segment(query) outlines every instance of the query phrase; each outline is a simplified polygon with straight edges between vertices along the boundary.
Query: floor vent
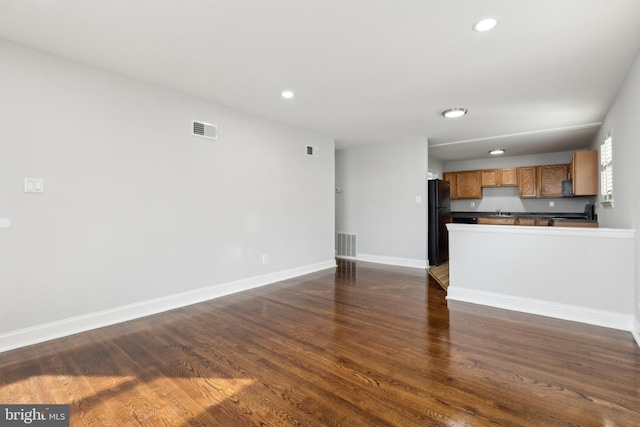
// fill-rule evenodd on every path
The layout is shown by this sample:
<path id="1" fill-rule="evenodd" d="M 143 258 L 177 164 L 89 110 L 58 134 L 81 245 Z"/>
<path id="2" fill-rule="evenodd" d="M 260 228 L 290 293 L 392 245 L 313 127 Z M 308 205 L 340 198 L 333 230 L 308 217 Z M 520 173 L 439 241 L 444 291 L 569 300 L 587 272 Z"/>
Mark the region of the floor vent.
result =
<path id="1" fill-rule="evenodd" d="M 336 242 L 336 256 L 341 257 L 348 257 L 355 258 L 357 253 L 356 246 L 356 234 L 342 233 L 338 232 Z"/>
<path id="2" fill-rule="evenodd" d="M 206 138 L 214 140 L 218 140 L 218 131 L 217 126 L 209 123 L 194 121 L 192 121 L 192 135 Z"/>

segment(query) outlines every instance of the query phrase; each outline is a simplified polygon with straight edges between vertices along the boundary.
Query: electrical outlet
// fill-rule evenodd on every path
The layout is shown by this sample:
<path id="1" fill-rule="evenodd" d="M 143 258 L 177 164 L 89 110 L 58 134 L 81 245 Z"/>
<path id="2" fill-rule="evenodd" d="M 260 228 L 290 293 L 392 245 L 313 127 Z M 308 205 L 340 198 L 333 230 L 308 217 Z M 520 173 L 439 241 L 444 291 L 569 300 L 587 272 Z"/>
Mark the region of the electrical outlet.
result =
<path id="1" fill-rule="evenodd" d="M 470 207 L 473 208 L 475 207 L 475 202 L 470 202 Z"/>
<path id="2" fill-rule="evenodd" d="M 549 201 L 549 207 L 553 207 L 555 206 L 555 202 L 553 201 Z"/>
<path id="3" fill-rule="evenodd" d="M 268 263 L 268 254 L 263 254 L 262 257 L 262 263 L 264 264 Z"/>

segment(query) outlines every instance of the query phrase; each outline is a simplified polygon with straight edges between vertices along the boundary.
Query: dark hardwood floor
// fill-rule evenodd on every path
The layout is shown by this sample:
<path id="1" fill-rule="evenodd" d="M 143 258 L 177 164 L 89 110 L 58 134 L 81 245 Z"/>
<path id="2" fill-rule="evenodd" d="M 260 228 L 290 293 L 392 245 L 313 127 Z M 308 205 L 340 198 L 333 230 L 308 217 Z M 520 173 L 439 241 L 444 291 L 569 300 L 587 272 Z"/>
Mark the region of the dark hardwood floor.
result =
<path id="1" fill-rule="evenodd" d="M 467 304 L 447 302 L 444 291 L 421 270 L 340 261 L 340 267 L 142 319 L 0 354 L 0 403 L 70 403 L 71 426 L 259 426 L 640 426 L 640 352 L 630 333 Z"/>

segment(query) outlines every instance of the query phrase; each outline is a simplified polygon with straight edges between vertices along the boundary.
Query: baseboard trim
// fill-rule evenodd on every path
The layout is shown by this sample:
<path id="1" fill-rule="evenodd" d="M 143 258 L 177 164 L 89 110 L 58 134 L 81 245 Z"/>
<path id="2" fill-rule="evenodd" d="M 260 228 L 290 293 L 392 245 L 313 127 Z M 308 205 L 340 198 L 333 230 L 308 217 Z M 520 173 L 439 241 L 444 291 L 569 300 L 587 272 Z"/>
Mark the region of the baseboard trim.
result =
<path id="1" fill-rule="evenodd" d="M 252 289 L 323 270 L 336 267 L 336 263 L 334 259 L 319 263 L 222 284 L 167 296 L 74 317 L 0 334 L 0 353 L 11 350 L 91 330 L 148 316 L 198 303 L 243 291 Z"/>
<path id="2" fill-rule="evenodd" d="M 634 318 L 634 327 L 632 331 L 633 336 L 638 346 L 640 347 L 640 322 L 638 318 Z"/>
<path id="3" fill-rule="evenodd" d="M 466 302 L 537 315 L 578 322 L 615 329 L 633 332 L 634 317 L 633 316 L 570 305 L 493 293 L 462 288 L 449 287 L 447 293 L 447 300 Z"/>
<path id="4" fill-rule="evenodd" d="M 366 254 L 358 254 L 356 259 L 359 261 L 369 262 L 383 264 L 399 266 L 416 268 L 427 269 L 427 260 L 410 259 L 391 257 L 374 255 Z"/>

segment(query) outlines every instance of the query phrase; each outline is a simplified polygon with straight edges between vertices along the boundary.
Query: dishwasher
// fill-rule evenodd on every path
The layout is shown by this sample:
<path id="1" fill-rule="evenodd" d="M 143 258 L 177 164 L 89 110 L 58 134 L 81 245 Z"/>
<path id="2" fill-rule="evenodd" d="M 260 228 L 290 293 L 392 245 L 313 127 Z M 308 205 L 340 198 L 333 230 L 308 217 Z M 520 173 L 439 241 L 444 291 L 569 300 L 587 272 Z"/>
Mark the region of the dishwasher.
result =
<path id="1" fill-rule="evenodd" d="M 478 218 L 476 217 L 459 217 L 456 216 L 452 217 L 452 223 L 456 223 L 473 224 L 477 224 L 478 222 Z"/>

